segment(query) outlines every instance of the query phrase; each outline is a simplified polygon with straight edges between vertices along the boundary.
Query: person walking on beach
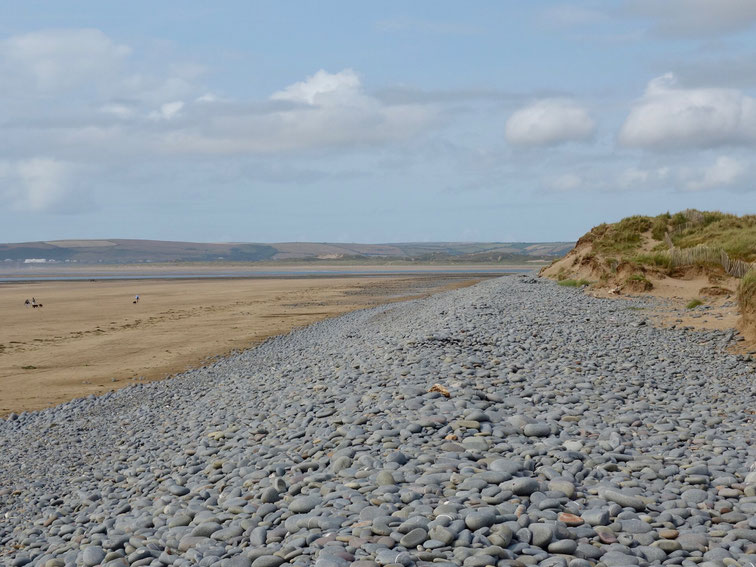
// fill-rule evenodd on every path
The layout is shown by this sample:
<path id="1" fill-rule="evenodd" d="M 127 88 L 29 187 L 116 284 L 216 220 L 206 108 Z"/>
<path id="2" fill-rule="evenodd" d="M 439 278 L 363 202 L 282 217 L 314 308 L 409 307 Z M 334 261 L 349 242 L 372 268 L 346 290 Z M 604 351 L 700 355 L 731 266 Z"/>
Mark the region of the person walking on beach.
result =
<path id="1" fill-rule="evenodd" d="M 139 302 L 139 295 L 136 295 L 134 300 L 133 303 L 135 304 Z"/>
<path id="2" fill-rule="evenodd" d="M 31 303 L 29 299 L 27 298 L 24 303 L 27 308 L 31 305 Z"/>

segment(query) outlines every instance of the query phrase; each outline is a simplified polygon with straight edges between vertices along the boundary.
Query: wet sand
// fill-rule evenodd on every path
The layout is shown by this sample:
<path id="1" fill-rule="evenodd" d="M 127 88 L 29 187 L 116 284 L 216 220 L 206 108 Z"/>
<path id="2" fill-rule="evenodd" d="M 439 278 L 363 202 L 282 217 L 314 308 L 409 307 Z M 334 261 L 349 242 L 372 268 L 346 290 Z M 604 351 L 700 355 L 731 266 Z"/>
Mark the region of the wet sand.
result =
<path id="1" fill-rule="evenodd" d="M 102 393 L 140 381 L 163 379 L 179 372 L 204 365 L 213 358 L 253 346 L 266 338 L 330 317 L 358 309 L 474 284 L 482 277 L 470 275 L 435 275 L 424 276 L 218 279 L 214 280 L 181 280 L 97 281 L 14 283 L 0 285 L 0 415 L 49 407 L 77 397 Z M 43 308 L 24 307 L 24 300 L 33 296 L 43 304 Z M 140 302 L 132 303 L 138 293 Z"/>

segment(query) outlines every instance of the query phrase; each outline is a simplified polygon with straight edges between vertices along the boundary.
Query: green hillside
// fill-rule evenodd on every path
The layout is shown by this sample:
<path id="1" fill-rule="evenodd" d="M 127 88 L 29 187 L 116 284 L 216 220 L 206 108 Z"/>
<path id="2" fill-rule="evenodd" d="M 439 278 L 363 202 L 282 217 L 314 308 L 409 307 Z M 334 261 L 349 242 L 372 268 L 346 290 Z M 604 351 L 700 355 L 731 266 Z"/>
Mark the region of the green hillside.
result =
<path id="1" fill-rule="evenodd" d="M 110 239 L 106 240 L 65 240 L 8 244 L 0 244 L 0 261 L 14 262 L 41 261 L 54 263 L 109 264 L 192 262 L 284 262 L 375 263 L 397 262 L 410 263 L 499 263 L 507 264 L 537 261 L 548 262 L 567 253 L 572 247 L 572 242 L 528 243 L 450 243 L 446 242 L 374 244 L 340 243 L 201 243 L 143 240 Z"/>

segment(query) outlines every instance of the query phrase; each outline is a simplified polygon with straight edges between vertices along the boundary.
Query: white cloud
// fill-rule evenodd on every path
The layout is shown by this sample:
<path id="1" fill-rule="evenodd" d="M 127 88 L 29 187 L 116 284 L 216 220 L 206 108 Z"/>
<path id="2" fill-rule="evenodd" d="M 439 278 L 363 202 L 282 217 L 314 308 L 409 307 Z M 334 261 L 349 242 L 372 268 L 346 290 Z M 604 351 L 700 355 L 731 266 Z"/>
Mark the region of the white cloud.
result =
<path id="1" fill-rule="evenodd" d="M 572 101 L 564 99 L 545 99 L 534 103 L 513 113 L 507 121 L 505 131 L 507 140 L 513 145 L 534 146 L 552 145 L 571 141 L 583 141 L 591 138 L 595 130 L 595 123 L 586 109 Z"/>
<path id="2" fill-rule="evenodd" d="M 295 83 L 280 91 L 273 93 L 270 98 L 274 100 L 281 100 L 312 105 L 328 105 L 349 104 L 364 98 L 360 91 L 361 87 L 360 79 L 352 69 L 346 69 L 338 73 L 332 74 L 322 70 L 309 77 L 304 81 Z"/>
<path id="3" fill-rule="evenodd" d="M 307 78 L 275 92 L 263 100 L 232 100 L 209 94 L 206 88 L 188 86 L 177 89 L 147 88 L 142 94 L 137 86 L 151 83 L 138 74 L 124 74 L 119 84 L 128 85 L 123 96 L 112 96 L 108 93 L 75 106 L 67 106 L 62 109 L 39 104 L 39 98 L 23 98 L 25 115 L 14 116 L 13 136 L 5 135 L 6 144 L 19 157 L 40 155 L 53 156 L 66 161 L 84 163 L 105 159 L 115 163 L 147 155 L 196 155 L 210 157 L 224 155 L 284 153 L 303 150 L 323 152 L 387 145 L 408 140 L 424 133 L 441 122 L 440 105 L 427 102 L 392 102 L 382 100 L 365 91 L 356 72 L 347 69 L 335 74 L 322 70 Z M 167 98 L 168 93 L 196 91 L 186 98 Z M 4 126 L 0 124 L 0 137 L 4 132 Z"/>
<path id="4" fill-rule="evenodd" d="M 154 120 L 169 120 L 179 116 L 180 113 L 184 106 L 184 101 L 172 101 L 162 104 L 159 109 L 159 110 L 151 112 L 149 117 Z"/>
<path id="5" fill-rule="evenodd" d="M 555 164 L 559 159 L 549 160 L 554 166 L 563 168 L 562 172 L 551 173 L 547 168 L 534 169 L 532 173 L 540 179 L 540 186 L 549 191 L 569 193 L 590 193 L 633 194 L 652 193 L 661 195 L 671 193 L 679 196 L 679 192 L 698 192 L 703 193 L 721 190 L 744 192 L 756 189 L 745 182 L 752 177 L 753 168 L 750 163 L 748 150 L 725 155 L 704 151 L 696 153 L 694 162 L 687 153 L 645 155 L 638 163 L 633 163 L 625 156 L 615 153 L 605 155 L 603 159 L 598 159 L 594 156 L 586 160 L 578 154 L 571 159 L 561 160 L 561 166 Z"/>
<path id="6" fill-rule="evenodd" d="M 312 149 L 321 151 L 333 147 L 352 148 L 407 139 L 425 131 L 438 121 L 437 108 L 427 104 L 388 104 L 366 93 L 357 74 L 348 68 L 336 74 L 321 70 L 304 80 L 293 84 L 273 93 L 267 103 L 245 104 L 206 100 L 199 106 L 185 108 L 185 125 L 178 131 L 167 131 L 154 142 L 158 148 L 171 153 L 270 153 Z"/>
<path id="7" fill-rule="evenodd" d="M 5 202 L 9 203 L 12 208 L 18 210 L 36 212 L 48 212 L 60 209 L 69 210 L 67 200 L 72 194 L 72 178 L 75 168 L 72 164 L 49 158 L 32 158 L 23 160 L 0 162 L 0 194 Z"/>
<path id="8" fill-rule="evenodd" d="M 619 136 L 620 142 L 626 146 L 655 148 L 708 147 L 726 144 L 752 143 L 756 141 L 756 100 L 735 89 L 707 88 L 691 89 L 680 88 L 673 74 L 667 74 L 649 82 L 645 93 L 632 110 L 622 126 Z"/>
<path id="9" fill-rule="evenodd" d="M 134 106 L 122 103 L 113 102 L 109 103 L 106 103 L 100 106 L 99 111 L 102 113 L 114 116 L 123 119 L 129 118 L 135 115 L 135 111 Z"/>
<path id="10" fill-rule="evenodd" d="M 730 187 L 743 179 L 748 170 L 745 164 L 728 156 L 719 156 L 713 164 L 700 169 L 698 171 L 684 170 L 683 176 L 687 178 L 683 182 L 683 186 L 686 190 L 695 191 L 700 191 L 726 187 Z"/>
<path id="11" fill-rule="evenodd" d="M 648 183 L 650 176 L 650 171 L 641 169 L 634 167 L 630 167 L 622 171 L 617 178 L 617 186 L 623 189 L 631 189 L 644 186 Z"/>
<path id="12" fill-rule="evenodd" d="M 135 73 L 120 77 L 116 85 L 119 97 L 126 95 L 144 104 L 155 106 L 185 98 L 194 98 L 198 93 L 198 87 L 192 79 L 175 75 L 161 76 Z"/>
<path id="13" fill-rule="evenodd" d="M 30 80 L 35 87 L 44 91 L 65 89 L 81 85 L 91 79 L 99 81 L 112 75 L 131 51 L 129 47 L 116 43 L 98 29 L 62 29 L 39 31 L 10 37 L 0 42 L 0 69 L 4 74 Z M 3 81 L 8 84 L 9 77 L 5 76 Z"/>
<path id="14" fill-rule="evenodd" d="M 648 166 L 630 166 L 620 170 L 613 175 L 609 184 L 617 189 L 630 191 L 641 190 L 658 190 L 662 188 L 669 188 L 677 183 L 673 177 L 678 175 L 679 171 L 668 165 L 657 165 Z"/>
<path id="15" fill-rule="evenodd" d="M 176 100 L 194 98 L 203 92 L 197 82 L 206 70 L 203 66 L 189 63 L 174 63 L 156 58 L 146 61 L 132 58 L 132 48 L 115 41 L 98 29 L 52 29 L 16 35 L 0 40 L 0 74 L 3 92 L 29 104 L 34 102 L 30 94 L 37 93 L 47 96 L 72 96 L 77 97 L 66 105 L 69 109 L 83 103 L 100 109 L 102 113 L 124 118 L 124 109 L 115 107 L 125 100 L 154 107 Z"/>
<path id="16" fill-rule="evenodd" d="M 722 155 L 710 157 L 709 152 L 698 152 L 697 157 L 701 164 L 693 165 L 686 154 L 654 156 L 649 163 L 625 167 L 613 175 L 611 169 L 601 174 L 603 178 L 602 187 L 631 191 L 653 191 L 657 192 L 670 190 L 702 192 L 719 189 L 745 189 L 738 184 L 747 178 L 749 170 L 747 157 Z M 660 157 L 671 160 L 667 163 L 660 163 Z M 608 176 L 609 182 L 605 181 Z"/>
<path id="17" fill-rule="evenodd" d="M 213 93 L 206 93 L 196 98 L 195 97 L 195 102 L 201 103 L 205 102 L 209 103 L 218 102 L 222 101 L 221 97 Z"/>
<path id="18" fill-rule="evenodd" d="M 756 24 L 756 3 L 752 0 L 626 0 L 626 6 L 630 12 L 650 20 L 653 26 L 652 31 L 660 36 L 683 37 L 710 37 L 747 30 Z"/>

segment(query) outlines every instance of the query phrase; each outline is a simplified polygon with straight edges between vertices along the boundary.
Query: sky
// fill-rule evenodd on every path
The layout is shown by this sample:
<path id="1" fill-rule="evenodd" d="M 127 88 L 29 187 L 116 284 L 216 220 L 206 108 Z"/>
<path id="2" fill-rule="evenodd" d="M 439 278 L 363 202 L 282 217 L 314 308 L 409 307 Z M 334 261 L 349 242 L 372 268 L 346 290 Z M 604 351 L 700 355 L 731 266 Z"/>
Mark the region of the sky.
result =
<path id="1" fill-rule="evenodd" d="M 559 241 L 576 239 L 595 225 L 629 216 L 694 208 L 756 214 L 756 4 L 753 0 L 457 1 L 430 0 L 365 2 L 224 1 L 37 2 L 0 1 L 0 241 L 11 242 L 80 238 L 138 238 L 208 242 L 233 241 L 260 242 Z"/>

